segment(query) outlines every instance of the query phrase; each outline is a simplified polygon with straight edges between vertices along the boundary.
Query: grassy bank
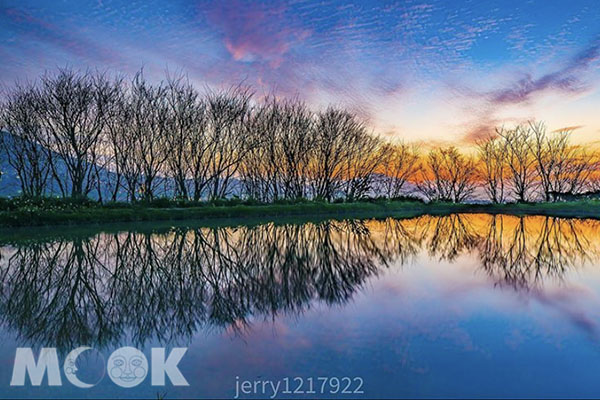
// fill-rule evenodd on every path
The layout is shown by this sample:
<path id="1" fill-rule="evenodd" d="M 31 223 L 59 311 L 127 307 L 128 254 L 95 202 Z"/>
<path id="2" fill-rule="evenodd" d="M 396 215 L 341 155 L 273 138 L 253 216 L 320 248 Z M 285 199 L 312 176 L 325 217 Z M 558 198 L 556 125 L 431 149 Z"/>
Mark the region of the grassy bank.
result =
<path id="1" fill-rule="evenodd" d="M 423 213 L 422 203 L 412 202 L 367 202 L 345 203 L 304 202 L 295 204 L 287 204 L 249 205 L 245 204 L 205 205 L 193 207 L 155 207 L 144 205 L 139 205 L 121 208 L 117 207 L 93 207 L 59 208 L 46 209 L 42 208 L 32 208 L 0 211 L 0 227 L 32 226 L 121 222 L 164 221 L 204 220 L 215 219 L 259 220 L 263 218 L 314 216 L 375 217 L 384 217 L 392 214 L 400 216 L 413 216 Z"/>
<path id="2" fill-rule="evenodd" d="M 355 218 L 411 217 L 425 214 L 440 215 L 454 213 L 481 213 L 527 215 L 544 215 L 562 217 L 600 218 L 600 201 L 585 201 L 573 202 L 495 205 L 491 204 L 476 205 L 472 204 L 434 203 L 427 204 L 417 201 L 400 200 L 392 201 L 365 201 L 348 203 L 302 202 L 275 204 L 256 204 L 239 201 L 225 201 L 212 203 L 166 202 L 133 205 L 122 203 L 102 205 L 85 200 L 81 201 L 61 200 L 53 199 L 10 201 L 3 199 L 0 203 L 0 227 L 91 224 L 119 222 L 208 220 L 212 219 L 259 220 L 263 218 L 273 220 L 282 217 L 332 217 Z"/>

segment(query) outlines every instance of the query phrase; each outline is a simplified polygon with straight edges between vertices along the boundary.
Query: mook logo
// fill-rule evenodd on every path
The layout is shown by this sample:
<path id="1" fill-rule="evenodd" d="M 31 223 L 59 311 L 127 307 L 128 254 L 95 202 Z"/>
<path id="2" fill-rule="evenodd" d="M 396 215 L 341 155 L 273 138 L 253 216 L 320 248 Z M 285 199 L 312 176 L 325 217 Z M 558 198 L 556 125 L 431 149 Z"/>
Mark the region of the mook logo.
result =
<path id="1" fill-rule="evenodd" d="M 80 388 L 87 389 L 95 386 L 107 375 L 115 384 L 124 388 L 131 388 L 137 386 L 145 380 L 150 371 L 152 386 L 164 386 L 167 376 L 174 386 L 190 386 L 179 369 L 178 365 L 188 348 L 175 348 L 166 356 L 165 348 L 151 348 L 151 364 L 140 350 L 133 347 L 122 347 L 114 351 L 105 363 L 102 354 L 90 347 L 82 346 L 73 350 L 66 356 L 62 368 L 65 378 L 73 385 Z M 57 348 L 42 348 L 36 360 L 32 348 L 17 348 L 15 358 L 10 386 L 24 386 L 27 375 L 32 386 L 40 386 L 47 374 L 47 385 L 52 386 L 62 386 L 62 381 Z M 86 375 L 87 381 L 82 380 L 82 375 Z M 96 362 L 90 363 L 93 358 Z"/>

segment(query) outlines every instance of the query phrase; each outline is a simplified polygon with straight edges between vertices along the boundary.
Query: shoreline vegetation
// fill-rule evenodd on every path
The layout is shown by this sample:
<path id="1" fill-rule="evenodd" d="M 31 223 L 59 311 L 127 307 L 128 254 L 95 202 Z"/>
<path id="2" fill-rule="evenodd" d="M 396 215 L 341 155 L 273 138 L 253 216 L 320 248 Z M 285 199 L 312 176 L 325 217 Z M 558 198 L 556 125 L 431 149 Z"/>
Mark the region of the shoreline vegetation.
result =
<path id="1" fill-rule="evenodd" d="M 334 105 L 315 111 L 298 99 L 281 99 L 274 95 L 258 98 L 250 88 L 239 86 L 224 90 L 199 90 L 183 76 L 149 82 L 141 71 L 130 79 L 106 72 L 60 69 L 25 84 L 15 83 L 7 92 L 0 109 L 0 176 L 18 197 L 0 199 L 0 227 L 171 220 L 238 219 L 320 216 L 374 217 L 480 212 L 600 218 L 600 151 L 595 147 L 571 144 L 571 128 L 551 131 L 542 123 L 531 122 L 508 128 L 500 127 L 466 146 L 437 146 L 400 142 L 374 134 L 358 113 Z"/>
<path id="2" fill-rule="evenodd" d="M 570 218 L 585 218 L 600 219 L 600 200 L 588 200 L 565 202 L 478 204 L 439 202 L 426 203 L 422 201 L 410 199 L 375 199 L 352 202 L 341 202 L 331 203 L 320 201 L 279 202 L 274 204 L 260 203 L 238 200 L 226 200 L 212 203 L 175 201 L 167 199 L 160 199 L 150 203 L 110 203 L 102 204 L 90 201 L 73 201 L 69 199 L 48 198 L 40 199 L 20 199 L 0 199 L 0 229 L 17 227 L 81 225 L 112 223 L 176 221 L 195 223 L 210 223 L 222 219 L 226 219 L 235 224 L 248 224 L 266 222 L 276 222 L 281 219 L 302 220 L 325 218 L 384 218 L 389 217 L 406 218 L 424 215 L 444 215 L 458 213 L 477 213 L 523 215 L 537 215 Z"/>

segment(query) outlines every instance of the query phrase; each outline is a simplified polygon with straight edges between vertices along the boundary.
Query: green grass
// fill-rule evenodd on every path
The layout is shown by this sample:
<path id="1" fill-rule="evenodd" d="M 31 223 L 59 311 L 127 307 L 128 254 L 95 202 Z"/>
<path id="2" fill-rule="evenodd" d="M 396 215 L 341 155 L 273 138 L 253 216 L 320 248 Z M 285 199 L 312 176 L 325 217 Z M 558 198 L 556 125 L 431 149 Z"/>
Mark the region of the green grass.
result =
<path id="1" fill-rule="evenodd" d="M 532 215 L 552 216 L 556 217 L 575 218 L 589 218 L 600 219 L 600 200 L 582 200 L 573 202 L 523 203 L 498 204 L 468 205 L 466 212 L 472 213 L 477 212 L 493 214 Z"/>
<path id="2" fill-rule="evenodd" d="M 600 218 L 600 201 L 587 201 L 552 203 L 507 204 L 497 205 L 488 204 L 480 205 L 468 204 L 434 203 L 427 204 L 417 201 L 401 200 L 389 201 L 379 200 L 345 203 L 333 203 L 300 201 L 287 204 L 250 204 L 239 201 L 224 201 L 217 203 L 176 204 L 165 202 L 158 204 L 132 204 L 121 203 L 102 205 L 87 201 L 66 201 L 53 199 L 23 200 L 0 200 L 0 227 L 72 225 L 85 224 L 101 224 L 118 222 L 165 221 L 206 221 L 214 219 L 225 219 L 243 221 L 275 220 L 284 217 L 294 218 L 299 217 L 332 217 L 355 218 L 412 217 L 424 214 L 439 215 L 454 213 L 480 213 L 526 215 L 544 215 L 566 217 Z"/>
<path id="3" fill-rule="evenodd" d="M 338 204 L 316 203 L 258 205 L 252 206 L 244 205 L 222 206 L 209 205 L 198 207 L 176 208 L 159 208 L 140 206 L 124 208 L 86 207 L 71 209 L 21 209 L 6 211 L 0 211 L 0 226 L 22 226 L 94 223 L 151 221 L 170 220 L 196 220 L 220 218 L 234 219 L 245 219 L 261 217 L 279 217 L 286 216 L 323 215 L 374 216 L 384 213 L 404 211 L 408 213 L 421 212 L 420 203 L 342 203 Z"/>

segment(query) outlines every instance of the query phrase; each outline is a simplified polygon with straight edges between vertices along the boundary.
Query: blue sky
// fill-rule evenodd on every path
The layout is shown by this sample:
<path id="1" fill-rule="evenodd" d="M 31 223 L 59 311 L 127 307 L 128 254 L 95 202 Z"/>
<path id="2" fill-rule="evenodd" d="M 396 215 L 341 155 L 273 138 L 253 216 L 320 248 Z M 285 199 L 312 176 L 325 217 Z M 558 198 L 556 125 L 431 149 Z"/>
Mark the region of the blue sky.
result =
<path id="1" fill-rule="evenodd" d="M 510 125 L 530 119 L 544 120 L 553 129 L 575 127 L 576 140 L 591 141 L 600 136 L 600 7 L 597 0 L 551 1 L 448 1 L 434 0 L 392 1 L 314 1 L 302 0 L 277 2 L 221 1 L 22 1 L 1 0 L 0 5 L 0 79 L 6 85 L 17 79 L 34 79 L 47 70 L 67 65 L 79 68 L 97 68 L 131 74 L 142 66 L 150 77 L 159 80 L 166 70 L 186 73 L 198 86 L 223 87 L 243 81 L 255 88 L 258 96 L 273 92 L 281 96 L 298 96 L 316 108 L 332 103 L 352 108 L 368 119 L 376 133 L 425 143 L 450 142 L 469 143 L 499 125 Z"/>

